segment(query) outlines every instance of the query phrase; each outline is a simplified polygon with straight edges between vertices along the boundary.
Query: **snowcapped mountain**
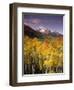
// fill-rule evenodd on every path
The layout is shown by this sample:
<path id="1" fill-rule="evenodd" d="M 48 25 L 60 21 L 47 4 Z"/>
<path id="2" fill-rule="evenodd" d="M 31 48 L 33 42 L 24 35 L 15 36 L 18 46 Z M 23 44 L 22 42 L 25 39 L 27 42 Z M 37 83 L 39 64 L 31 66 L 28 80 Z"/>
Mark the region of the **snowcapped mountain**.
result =
<path id="1" fill-rule="evenodd" d="M 43 37 L 52 36 L 53 37 L 57 37 L 62 36 L 60 37 L 64 36 L 58 32 L 50 32 L 52 31 L 44 28 L 40 28 L 39 30 L 35 30 L 31 28 L 31 27 L 24 24 L 24 35 L 28 35 L 28 36 L 33 38 L 36 37 L 38 38 Z"/>

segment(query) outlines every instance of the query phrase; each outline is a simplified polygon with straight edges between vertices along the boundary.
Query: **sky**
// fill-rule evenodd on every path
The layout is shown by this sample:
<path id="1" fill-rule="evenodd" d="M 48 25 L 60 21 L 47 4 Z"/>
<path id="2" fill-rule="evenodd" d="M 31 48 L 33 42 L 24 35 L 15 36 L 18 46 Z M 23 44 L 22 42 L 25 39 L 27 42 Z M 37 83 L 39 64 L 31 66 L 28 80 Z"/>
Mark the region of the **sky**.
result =
<path id="1" fill-rule="evenodd" d="M 55 14 L 57 15 L 51 14 L 37 14 L 31 13 L 27 13 L 25 14 L 24 15 L 24 24 L 25 24 L 36 30 L 38 30 L 42 28 L 42 29 L 46 29 L 51 31 L 52 32 L 58 32 L 62 34 L 63 34 L 63 15 L 61 15 Z"/>

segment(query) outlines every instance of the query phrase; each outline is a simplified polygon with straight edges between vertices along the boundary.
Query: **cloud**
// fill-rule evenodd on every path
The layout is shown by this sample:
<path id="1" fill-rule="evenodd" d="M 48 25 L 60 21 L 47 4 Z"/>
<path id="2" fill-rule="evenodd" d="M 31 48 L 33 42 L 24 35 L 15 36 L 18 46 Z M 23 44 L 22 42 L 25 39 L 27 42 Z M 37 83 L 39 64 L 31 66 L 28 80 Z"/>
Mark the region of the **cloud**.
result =
<path id="1" fill-rule="evenodd" d="M 41 23 L 41 20 L 39 19 L 32 19 L 31 23 L 33 24 L 37 24 Z"/>

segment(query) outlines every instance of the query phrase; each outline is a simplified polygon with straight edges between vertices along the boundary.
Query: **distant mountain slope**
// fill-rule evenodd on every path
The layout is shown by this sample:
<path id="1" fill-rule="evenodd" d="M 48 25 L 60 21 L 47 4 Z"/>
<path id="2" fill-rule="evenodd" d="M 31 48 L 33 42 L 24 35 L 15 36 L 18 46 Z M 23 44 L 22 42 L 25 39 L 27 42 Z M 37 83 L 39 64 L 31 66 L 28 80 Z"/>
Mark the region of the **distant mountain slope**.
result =
<path id="1" fill-rule="evenodd" d="M 26 25 L 24 25 L 24 35 L 27 35 L 32 38 L 36 37 L 39 38 L 44 38 L 49 36 L 52 37 L 62 37 L 63 35 L 57 32 L 53 32 L 49 31 L 49 33 L 42 33 L 37 30 L 32 29 L 30 26 Z"/>
<path id="2" fill-rule="evenodd" d="M 42 37 L 42 33 L 41 33 L 37 31 L 36 31 L 30 27 L 26 25 L 24 25 L 24 35 L 27 35 L 32 38 L 37 37 L 37 38 Z"/>

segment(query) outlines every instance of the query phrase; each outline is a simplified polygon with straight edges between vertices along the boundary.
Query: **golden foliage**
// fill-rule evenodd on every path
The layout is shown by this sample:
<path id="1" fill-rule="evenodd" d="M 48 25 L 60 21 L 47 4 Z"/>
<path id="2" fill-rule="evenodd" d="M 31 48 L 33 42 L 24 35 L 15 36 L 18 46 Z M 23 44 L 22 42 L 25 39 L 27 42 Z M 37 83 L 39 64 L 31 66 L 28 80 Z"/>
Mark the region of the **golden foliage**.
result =
<path id="1" fill-rule="evenodd" d="M 54 67 L 61 66 L 63 67 L 63 39 L 60 37 L 55 38 L 54 40 L 46 39 L 43 41 L 38 40 L 40 39 L 35 38 L 31 38 L 27 36 L 25 36 L 24 41 L 24 56 L 25 60 L 23 61 L 27 64 L 30 64 L 35 63 L 36 65 L 36 62 L 39 66 L 40 70 L 42 70 L 44 68 Z"/>

